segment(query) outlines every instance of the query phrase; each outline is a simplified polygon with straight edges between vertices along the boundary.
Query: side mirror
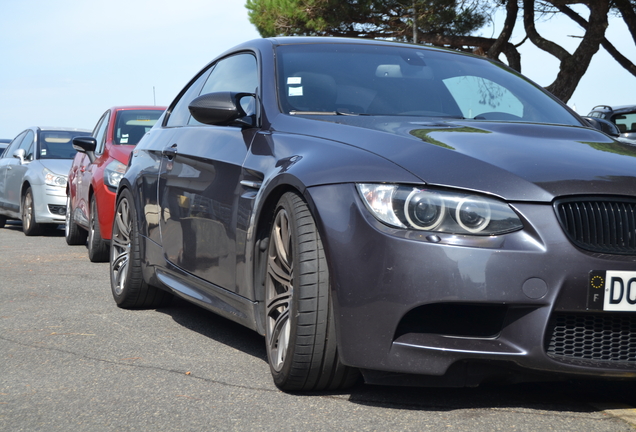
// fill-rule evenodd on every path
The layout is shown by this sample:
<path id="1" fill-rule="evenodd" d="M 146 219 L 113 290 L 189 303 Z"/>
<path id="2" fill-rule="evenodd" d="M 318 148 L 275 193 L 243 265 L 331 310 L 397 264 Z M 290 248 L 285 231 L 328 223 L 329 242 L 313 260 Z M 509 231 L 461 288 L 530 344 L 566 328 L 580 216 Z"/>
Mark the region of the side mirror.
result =
<path id="1" fill-rule="evenodd" d="M 97 144 L 96 139 L 91 136 L 78 136 L 73 138 L 72 144 L 74 149 L 80 152 L 87 154 L 91 163 L 93 163 L 96 158 L 94 152 L 96 148 Z"/>
<path id="2" fill-rule="evenodd" d="M 593 127 L 601 131 L 614 138 L 620 137 L 620 131 L 617 126 L 613 123 L 607 120 L 593 117 L 588 117 L 586 116 L 582 118 L 589 124 Z"/>
<path id="3" fill-rule="evenodd" d="M 19 159 L 21 164 L 24 164 L 25 162 L 26 151 L 23 149 L 18 149 L 14 151 L 13 156 L 14 158 L 18 158 Z"/>
<path id="4" fill-rule="evenodd" d="M 255 114 L 248 115 L 243 108 L 241 104 L 242 99 L 248 97 L 254 99 L 256 95 L 249 93 L 219 92 L 202 95 L 196 98 L 190 103 L 188 107 L 194 119 L 203 124 L 222 126 L 234 125 L 244 127 L 251 127 L 255 126 Z"/>

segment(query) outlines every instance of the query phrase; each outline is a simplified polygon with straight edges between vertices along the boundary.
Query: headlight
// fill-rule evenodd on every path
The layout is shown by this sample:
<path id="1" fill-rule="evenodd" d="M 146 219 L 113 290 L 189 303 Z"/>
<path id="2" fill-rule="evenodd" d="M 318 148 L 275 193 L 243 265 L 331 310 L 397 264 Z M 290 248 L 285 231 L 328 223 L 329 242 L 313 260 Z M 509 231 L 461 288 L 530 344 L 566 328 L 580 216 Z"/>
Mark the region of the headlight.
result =
<path id="1" fill-rule="evenodd" d="M 107 165 L 104 171 L 104 183 L 108 186 L 113 188 L 117 188 L 122 178 L 126 171 L 126 166 L 118 161 L 113 161 Z"/>
<path id="2" fill-rule="evenodd" d="M 67 176 L 63 175 L 56 174 L 46 168 L 43 169 L 44 181 L 46 185 L 55 186 L 65 188 L 67 184 Z"/>
<path id="3" fill-rule="evenodd" d="M 357 188 L 367 207 L 376 218 L 387 225 L 399 228 L 449 233 L 453 234 L 492 235 L 502 234 L 518 230 L 524 226 L 516 214 L 506 203 L 492 198 L 470 193 L 455 192 L 431 188 L 420 188 L 408 186 L 373 184 L 357 184 Z"/>

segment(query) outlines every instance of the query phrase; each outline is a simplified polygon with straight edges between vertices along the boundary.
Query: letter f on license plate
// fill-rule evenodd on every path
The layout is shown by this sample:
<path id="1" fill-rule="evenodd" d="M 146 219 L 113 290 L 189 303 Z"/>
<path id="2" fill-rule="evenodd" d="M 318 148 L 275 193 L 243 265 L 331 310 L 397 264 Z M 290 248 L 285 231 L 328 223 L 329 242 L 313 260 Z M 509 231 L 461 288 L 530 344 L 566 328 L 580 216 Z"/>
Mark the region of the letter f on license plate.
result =
<path id="1" fill-rule="evenodd" d="M 636 312 L 636 272 L 628 271 L 591 271 L 588 286 L 588 299 L 587 303 L 588 309 L 596 310 L 615 311 L 631 311 Z"/>

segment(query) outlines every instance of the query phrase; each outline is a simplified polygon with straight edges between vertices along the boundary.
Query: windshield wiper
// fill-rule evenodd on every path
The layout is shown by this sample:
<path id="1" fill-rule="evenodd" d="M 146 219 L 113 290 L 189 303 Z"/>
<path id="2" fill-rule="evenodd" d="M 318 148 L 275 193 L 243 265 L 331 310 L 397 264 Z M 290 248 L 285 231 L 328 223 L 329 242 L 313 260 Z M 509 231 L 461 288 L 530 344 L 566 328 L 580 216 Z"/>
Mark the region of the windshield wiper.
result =
<path id="1" fill-rule="evenodd" d="M 290 115 L 335 115 L 352 116 L 367 115 L 369 114 L 357 113 L 352 113 L 337 111 L 298 111 L 294 110 L 289 112 Z"/>

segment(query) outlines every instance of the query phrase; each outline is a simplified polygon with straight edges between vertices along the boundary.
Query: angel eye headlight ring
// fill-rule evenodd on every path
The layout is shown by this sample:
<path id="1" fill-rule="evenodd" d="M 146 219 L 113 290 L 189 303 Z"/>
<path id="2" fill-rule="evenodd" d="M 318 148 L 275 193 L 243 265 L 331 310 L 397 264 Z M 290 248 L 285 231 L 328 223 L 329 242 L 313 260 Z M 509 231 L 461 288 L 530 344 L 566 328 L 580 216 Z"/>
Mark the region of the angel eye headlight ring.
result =
<path id="1" fill-rule="evenodd" d="M 444 218 L 446 211 L 446 207 L 444 202 L 438 194 L 434 192 L 424 190 L 414 189 L 407 197 L 404 204 L 404 216 L 412 227 L 423 230 L 433 230 L 441 224 Z"/>
<path id="2" fill-rule="evenodd" d="M 457 204 L 455 211 L 455 220 L 460 227 L 471 233 L 478 233 L 484 230 L 491 223 L 491 209 L 488 202 L 474 195 L 472 196 L 465 197 Z"/>

